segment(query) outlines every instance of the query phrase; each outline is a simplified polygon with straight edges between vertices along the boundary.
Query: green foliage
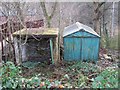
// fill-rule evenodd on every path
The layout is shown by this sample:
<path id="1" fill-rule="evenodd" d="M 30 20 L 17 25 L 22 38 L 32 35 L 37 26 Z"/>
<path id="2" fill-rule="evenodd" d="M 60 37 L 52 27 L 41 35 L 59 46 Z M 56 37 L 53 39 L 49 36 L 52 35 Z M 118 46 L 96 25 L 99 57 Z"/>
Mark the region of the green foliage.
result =
<path id="1" fill-rule="evenodd" d="M 3 64 L 2 68 L 0 70 L 0 76 L 2 80 L 2 87 L 5 88 L 15 88 L 19 85 L 18 84 L 17 78 L 21 75 L 19 75 L 21 72 L 20 67 L 15 66 L 12 62 L 8 61 L 7 63 Z"/>
<path id="2" fill-rule="evenodd" d="M 79 73 L 79 75 L 78 79 L 76 83 L 76 86 L 80 88 L 83 87 L 87 86 L 86 85 L 87 79 L 88 79 L 87 76 L 82 75 L 84 74 Z"/>
<path id="3" fill-rule="evenodd" d="M 68 73 L 70 79 L 71 78 L 75 78 L 71 80 L 72 79 L 69 80 L 70 84 L 74 87 L 83 88 L 86 86 L 89 79 L 88 76 L 93 73 L 97 73 L 95 72 L 99 73 L 100 71 L 96 65 L 91 63 L 79 61 L 77 62 L 70 62 L 74 64 L 72 64 L 66 69 L 66 73 Z"/>
<path id="4" fill-rule="evenodd" d="M 85 75 L 87 75 L 90 74 L 88 73 L 99 72 L 99 70 L 95 64 L 90 63 L 86 62 L 81 62 L 83 61 L 79 62 L 81 61 L 77 62 L 76 61 L 74 65 L 73 63 L 73 65 L 68 67 L 68 71 L 73 71 L 71 70 L 80 71 Z"/>
<path id="5" fill-rule="evenodd" d="M 105 70 L 96 77 L 93 82 L 92 85 L 93 88 L 118 88 L 118 71 L 114 69 L 109 69 L 111 68 Z"/>
<path id="6" fill-rule="evenodd" d="M 56 80 L 57 81 L 50 82 L 50 81 L 46 79 L 43 81 L 41 81 L 41 77 L 40 79 L 39 75 L 34 76 L 28 79 L 27 78 L 23 78 L 20 74 L 21 74 L 21 68 L 17 66 L 15 66 L 12 62 L 8 62 L 4 64 L 3 65 L 0 69 L 0 77 L 2 80 L 2 88 L 14 89 L 27 88 L 50 88 L 54 86 L 55 87 L 57 87 L 60 83 L 60 82 Z"/>
<path id="7" fill-rule="evenodd" d="M 18 79 L 20 88 L 34 88 L 39 87 L 41 80 L 38 76 L 33 76 L 35 77 L 30 77 L 32 78 L 28 79 L 22 77 Z"/>
<path id="8" fill-rule="evenodd" d="M 110 68 L 106 69 L 100 73 L 99 69 L 98 68 L 95 64 L 84 62 L 70 62 L 72 63 L 68 65 L 70 66 L 66 68 L 68 69 L 63 69 L 65 70 L 62 75 L 60 80 L 59 81 L 54 79 L 50 79 L 50 80 L 46 77 L 45 77 L 40 74 L 33 76 L 29 78 L 23 78 L 21 75 L 21 68 L 17 66 L 15 66 L 12 62 L 8 62 L 4 64 L 3 65 L 0 69 L 0 77 L 2 81 L 2 88 L 6 88 L 10 90 L 11 89 L 29 88 L 65 88 L 63 87 L 72 88 L 83 88 L 87 87 L 98 88 L 118 88 L 118 71 L 116 69 Z M 92 74 L 92 78 L 91 76 Z"/>
<path id="9" fill-rule="evenodd" d="M 42 86 L 42 88 L 46 88 L 57 87 L 61 84 L 61 82 L 57 80 L 53 82 L 48 81 L 50 80 L 46 80 L 44 81 L 45 85 L 46 86 Z"/>

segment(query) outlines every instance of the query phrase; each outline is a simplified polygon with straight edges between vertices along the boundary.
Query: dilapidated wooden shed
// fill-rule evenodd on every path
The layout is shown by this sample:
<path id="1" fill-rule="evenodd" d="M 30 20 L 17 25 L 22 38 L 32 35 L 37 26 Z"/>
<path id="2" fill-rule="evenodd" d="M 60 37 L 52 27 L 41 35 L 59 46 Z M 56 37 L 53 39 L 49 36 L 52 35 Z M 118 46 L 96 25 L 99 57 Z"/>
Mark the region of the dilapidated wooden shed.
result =
<path id="1" fill-rule="evenodd" d="M 100 40 L 100 36 L 91 28 L 78 22 L 76 22 L 76 23 L 67 27 L 65 27 L 63 34 L 64 51 L 64 60 L 74 61 L 75 60 L 86 60 L 84 61 L 93 60 L 98 60 L 99 48 Z"/>
<path id="2" fill-rule="evenodd" d="M 13 34 L 15 47 L 15 51 L 17 62 L 20 63 L 24 61 L 45 61 L 49 60 L 56 64 L 58 61 L 59 56 L 58 45 L 58 37 L 59 33 L 58 28 L 25 28 L 23 29 L 18 31 L 14 33 Z"/>

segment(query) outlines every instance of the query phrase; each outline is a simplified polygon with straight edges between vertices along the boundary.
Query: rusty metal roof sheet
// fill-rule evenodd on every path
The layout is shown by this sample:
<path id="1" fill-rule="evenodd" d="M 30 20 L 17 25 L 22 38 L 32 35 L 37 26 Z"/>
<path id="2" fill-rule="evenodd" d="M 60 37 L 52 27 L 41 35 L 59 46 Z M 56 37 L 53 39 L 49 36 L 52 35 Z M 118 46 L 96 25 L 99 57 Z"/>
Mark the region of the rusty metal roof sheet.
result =
<path id="1" fill-rule="evenodd" d="M 83 30 L 97 36 L 100 37 L 91 27 L 88 27 L 88 26 L 78 22 L 76 22 L 76 23 L 66 27 L 65 28 L 63 32 L 63 37 L 64 37 L 71 34 L 81 30 Z"/>

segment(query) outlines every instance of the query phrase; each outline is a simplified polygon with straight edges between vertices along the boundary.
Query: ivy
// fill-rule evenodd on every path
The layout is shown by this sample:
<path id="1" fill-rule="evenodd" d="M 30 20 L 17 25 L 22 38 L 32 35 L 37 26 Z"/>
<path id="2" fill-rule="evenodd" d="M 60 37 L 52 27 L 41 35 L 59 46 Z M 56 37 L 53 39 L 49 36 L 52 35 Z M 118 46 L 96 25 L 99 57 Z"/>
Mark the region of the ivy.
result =
<path id="1" fill-rule="evenodd" d="M 97 76 L 94 80 L 92 84 L 92 87 L 95 88 L 118 88 L 118 71 L 112 68 L 107 68 L 109 69 L 106 69 Z"/>
<path id="2" fill-rule="evenodd" d="M 3 65 L 0 69 L 0 77 L 2 81 L 2 85 L 1 87 L 0 85 L 1 90 L 2 88 L 6 88 L 10 90 L 10 89 L 14 89 L 29 88 L 53 88 L 51 87 L 59 88 L 59 85 L 61 88 L 61 82 L 60 82 L 57 80 L 50 82 L 49 80 L 45 79 L 46 80 L 41 80 L 41 77 L 40 79 L 39 74 L 28 79 L 29 78 L 24 78 L 20 75 L 21 73 L 21 68 L 17 66 L 14 65 L 13 62 L 8 62 L 4 64 Z M 0 84 L 1 85 L 1 82 Z"/>

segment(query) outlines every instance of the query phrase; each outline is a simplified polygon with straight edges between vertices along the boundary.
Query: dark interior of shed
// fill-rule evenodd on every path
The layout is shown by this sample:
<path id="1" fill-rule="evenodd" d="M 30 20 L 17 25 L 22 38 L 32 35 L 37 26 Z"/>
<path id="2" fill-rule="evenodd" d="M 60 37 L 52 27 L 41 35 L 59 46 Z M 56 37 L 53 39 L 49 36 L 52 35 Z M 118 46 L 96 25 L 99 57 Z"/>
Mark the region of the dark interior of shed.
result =
<path id="1" fill-rule="evenodd" d="M 26 49 L 28 61 L 41 62 L 46 62 L 44 61 L 49 62 L 51 61 L 50 48 L 50 38 L 44 38 L 46 37 L 42 38 L 41 38 L 37 40 L 33 38 L 29 38 L 27 41 L 27 44 Z"/>

